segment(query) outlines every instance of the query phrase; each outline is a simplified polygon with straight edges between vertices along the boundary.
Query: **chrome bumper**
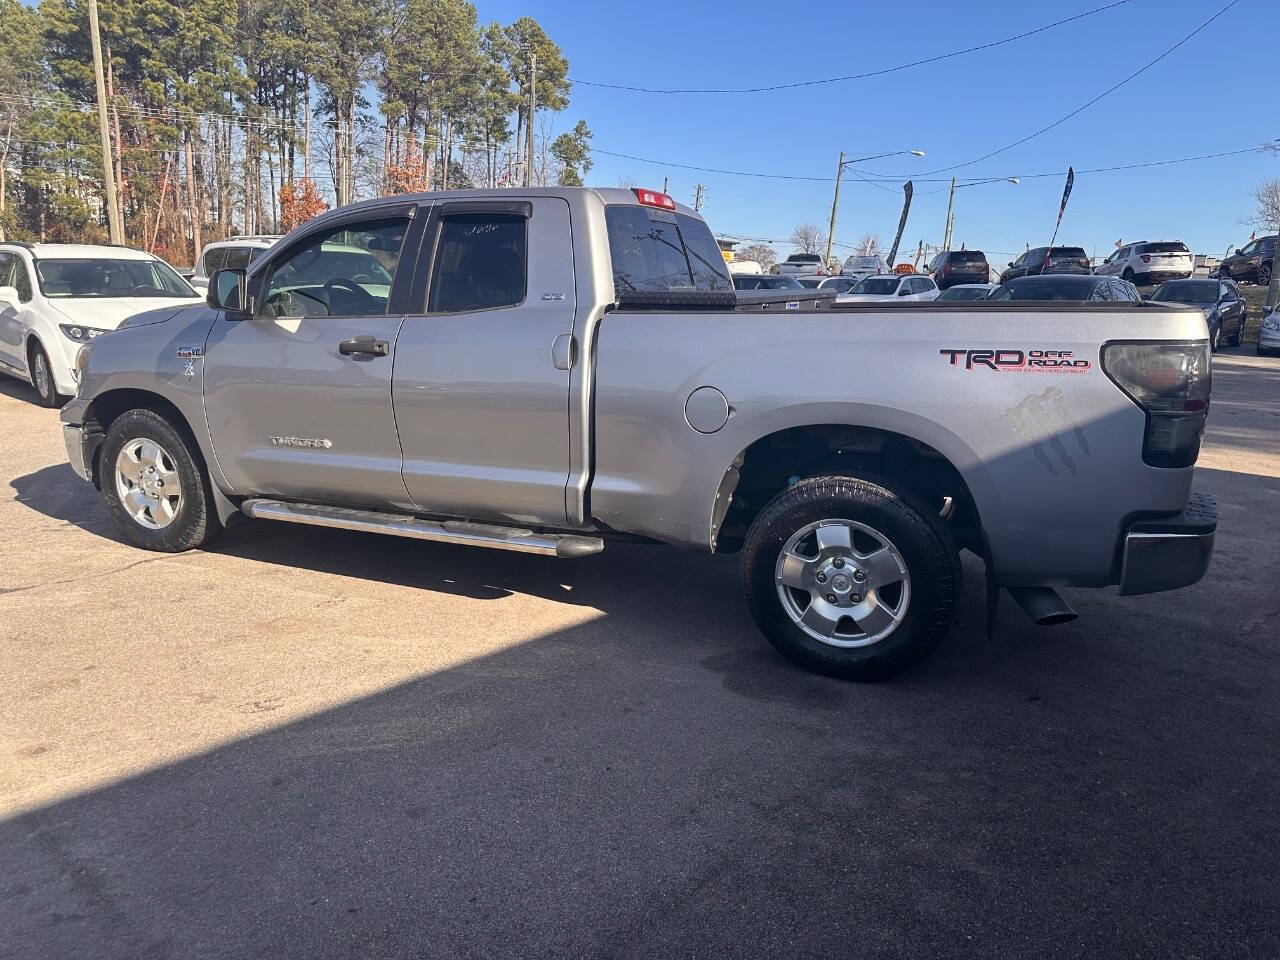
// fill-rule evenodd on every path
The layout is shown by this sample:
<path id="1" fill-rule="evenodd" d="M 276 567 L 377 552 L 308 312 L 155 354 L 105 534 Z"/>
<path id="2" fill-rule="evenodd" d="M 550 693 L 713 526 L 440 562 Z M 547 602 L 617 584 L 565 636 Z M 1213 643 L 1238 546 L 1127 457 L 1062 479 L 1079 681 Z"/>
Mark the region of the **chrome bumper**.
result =
<path id="1" fill-rule="evenodd" d="M 93 482 L 93 466 L 95 457 L 102 440 L 101 433 L 87 431 L 80 425 L 64 424 L 63 428 L 68 460 L 73 469 L 82 479 Z"/>
<path id="2" fill-rule="evenodd" d="M 1206 573 L 1212 556 L 1217 522 L 1217 505 L 1213 497 L 1193 492 L 1185 510 L 1173 517 L 1137 522 L 1127 531 L 1124 538 L 1119 591 L 1121 595 L 1133 595 L 1171 590 L 1197 583 Z"/>

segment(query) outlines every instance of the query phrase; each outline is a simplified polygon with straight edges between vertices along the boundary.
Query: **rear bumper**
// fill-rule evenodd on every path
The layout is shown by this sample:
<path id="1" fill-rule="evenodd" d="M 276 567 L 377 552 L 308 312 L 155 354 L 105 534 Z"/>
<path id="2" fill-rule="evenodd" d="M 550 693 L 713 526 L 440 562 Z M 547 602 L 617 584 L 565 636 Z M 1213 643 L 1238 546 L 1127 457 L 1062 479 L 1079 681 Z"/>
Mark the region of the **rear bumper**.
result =
<path id="1" fill-rule="evenodd" d="M 1119 591 L 1122 596 L 1166 591 L 1194 584 L 1203 578 L 1211 562 L 1217 523 L 1217 503 L 1211 496 L 1193 492 L 1185 509 L 1173 517 L 1135 522 L 1126 532 L 1123 541 Z"/>
<path id="2" fill-rule="evenodd" d="M 94 482 L 93 469 L 98 449 L 103 439 L 101 433 L 94 431 L 86 431 L 81 425 L 63 424 L 64 438 L 68 459 L 73 469 L 81 478 L 90 482 Z"/>
<path id="3" fill-rule="evenodd" d="M 1157 270 L 1145 272 L 1135 272 L 1135 283 L 1146 285 L 1173 280 L 1186 279 L 1192 276 L 1193 270 Z"/>

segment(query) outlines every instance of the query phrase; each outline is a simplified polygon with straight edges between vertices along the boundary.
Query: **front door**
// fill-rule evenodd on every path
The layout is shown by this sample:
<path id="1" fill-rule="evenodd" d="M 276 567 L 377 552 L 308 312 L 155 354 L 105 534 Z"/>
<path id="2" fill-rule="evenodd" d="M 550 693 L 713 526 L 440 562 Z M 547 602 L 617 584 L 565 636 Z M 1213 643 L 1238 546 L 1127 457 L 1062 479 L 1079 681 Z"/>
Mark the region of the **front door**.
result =
<path id="1" fill-rule="evenodd" d="M 413 207 L 402 205 L 323 225 L 265 258 L 249 278 L 253 317 L 229 320 L 225 313 L 215 322 L 204 351 L 205 408 L 214 449 L 223 472 L 238 493 L 274 495 L 292 499 L 406 508 L 411 506 L 401 475 L 401 456 L 392 404 L 393 347 L 404 315 L 397 296 L 411 283 L 418 231 L 411 230 Z"/>
<path id="2" fill-rule="evenodd" d="M 8 297 L 0 298 L 0 362 L 12 370 L 26 371 L 26 361 L 24 353 L 26 330 L 24 318 L 24 309 L 19 296 L 18 284 L 15 279 L 16 270 L 26 270 L 17 255 L 0 251 L 0 288 L 10 288 L 11 293 Z"/>
<path id="3" fill-rule="evenodd" d="M 566 523 L 566 486 L 569 468 L 569 389 L 575 297 L 574 267 L 569 206 L 562 198 L 521 198 L 499 201 L 456 200 L 437 205 L 422 250 L 431 252 L 429 279 L 415 291 L 418 311 L 407 314 L 397 343 L 394 403 L 404 457 L 404 481 L 415 503 L 426 512 L 554 526 Z"/>

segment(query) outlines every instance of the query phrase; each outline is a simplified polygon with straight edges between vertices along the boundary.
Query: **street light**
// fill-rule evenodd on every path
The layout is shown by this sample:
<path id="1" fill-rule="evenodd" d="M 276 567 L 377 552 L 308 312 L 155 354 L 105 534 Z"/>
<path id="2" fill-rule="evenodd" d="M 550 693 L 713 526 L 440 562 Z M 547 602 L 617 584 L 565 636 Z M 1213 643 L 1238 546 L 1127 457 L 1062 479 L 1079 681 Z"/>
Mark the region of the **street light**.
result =
<path id="1" fill-rule="evenodd" d="M 843 151 L 840 153 L 828 234 L 824 267 L 829 266 L 831 257 L 831 251 L 836 222 L 837 209 L 843 169 L 849 164 L 902 155 L 910 155 L 916 157 L 925 157 L 925 151 L 913 149 L 896 151 L 863 157 L 846 159 Z"/>
<path id="2" fill-rule="evenodd" d="M 1007 182 L 1015 185 L 1020 183 L 1020 179 L 1016 177 L 992 178 L 977 180 L 962 184 L 957 184 L 957 179 L 952 177 L 944 235 L 943 251 L 949 251 L 952 233 L 952 222 L 953 218 L 952 211 L 955 191 L 960 188 L 1000 182 Z"/>

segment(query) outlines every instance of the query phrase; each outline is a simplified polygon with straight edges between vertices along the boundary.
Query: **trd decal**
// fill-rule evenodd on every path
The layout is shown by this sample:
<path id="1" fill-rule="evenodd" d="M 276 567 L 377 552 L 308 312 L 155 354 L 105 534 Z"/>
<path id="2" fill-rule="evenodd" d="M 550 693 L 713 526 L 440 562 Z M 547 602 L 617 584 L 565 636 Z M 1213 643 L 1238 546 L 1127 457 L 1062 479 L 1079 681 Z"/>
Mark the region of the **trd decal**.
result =
<path id="1" fill-rule="evenodd" d="M 1091 361 L 1074 357 L 1073 351 L 1040 349 L 1027 350 L 1015 349 L 941 349 L 939 354 L 948 358 L 950 366 L 963 366 L 965 370 L 984 369 L 1006 372 L 1049 372 L 1084 373 L 1092 367 Z"/>

